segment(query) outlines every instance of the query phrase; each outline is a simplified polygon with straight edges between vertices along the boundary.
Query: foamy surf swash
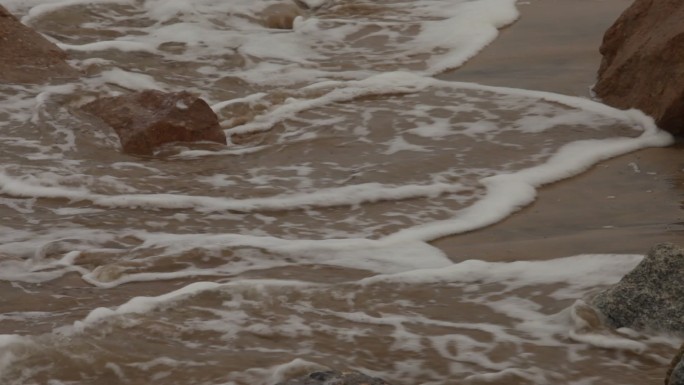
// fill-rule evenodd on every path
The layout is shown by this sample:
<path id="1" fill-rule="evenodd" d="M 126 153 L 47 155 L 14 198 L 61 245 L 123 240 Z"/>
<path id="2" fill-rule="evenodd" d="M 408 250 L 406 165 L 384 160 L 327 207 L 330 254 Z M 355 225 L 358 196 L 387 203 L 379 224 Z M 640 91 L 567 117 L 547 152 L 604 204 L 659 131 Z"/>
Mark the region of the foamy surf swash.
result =
<path id="1" fill-rule="evenodd" d="M 269 28 L 267 15 L 276 1 L 9 0 L 2 3 L 69 53 L 72 65 L 88 74 L 78 82 L 50 86 L 0 85 L 4 102 L 0 108 L 0 227 L 0 286 L 6 295 L 0 322 L 0 377 L 2 384 L 148 384 L 271 384 L 325 367 L 358 369 L 397 384 L 508 383 L 633 384 L 640 368 L 663 364 L 675 340 L 626 330 L 616 333 L 587 321 L 588 306 L 580 299 L 621 277 L 642 258 L 634 255 L 584 255 L 545 261 L 504 262 L 469 260 L 464 255 L 448 255 L 428 242 L 438 238 L 475 230 L 496 223 L 534 201 L 538 187 L 581 173 L 599 161 L 645 147 L 667 145 L 672 140 L 639 111 L 619 111 L 587 99 L 533 91 L 436 80 L 431 76 L 461 65 L 496 37 L 497 31 L 519 17 L 513 0 L 307 1 L 289 30 Z M 96 97 L 146 89 L 195 91 L 212 105 L 234 143 L 226 147 L 195 145 L 168 146 L 151 158 L 141 159 L 120 153 L 116 136 L 81 115 L 77 107 Z"/>

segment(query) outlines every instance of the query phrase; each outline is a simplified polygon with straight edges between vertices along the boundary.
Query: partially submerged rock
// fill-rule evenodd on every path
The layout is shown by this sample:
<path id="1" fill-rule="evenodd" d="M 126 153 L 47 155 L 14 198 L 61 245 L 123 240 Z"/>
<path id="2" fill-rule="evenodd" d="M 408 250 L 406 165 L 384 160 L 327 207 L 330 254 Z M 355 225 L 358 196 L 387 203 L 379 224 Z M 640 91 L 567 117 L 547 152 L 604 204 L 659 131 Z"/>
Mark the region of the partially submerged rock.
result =
<path id="1" fill-rule="evenodd" d="M 356 371 L 343 372 L 335 371 L 323 371 L 319 372 L 315 372 L 303 377 L 282 382 L 276 385 L 388 385 L 390 384 L 381 379 L 368 376 Z"/>
<path id="2" fill-rule="evenodd" d="M 291 30 L 293 27 L 295 18 L 302 15 L 303 13 L 302 9 L 291 3 L 276 3 L 278 4 L 273 4 L 267 7 L 261 12 L 262 24 L 267 28 Z"/>
<path id="3" fill-rule="evenodd" d="M 678 352 L 673 359 L 671 363 L 670 367 L 667 372 L 665 380 L 665 385 L 684 385 L 684 343 L 680 348 Z"/>
<path id="4" fill-rule="evenodd" d="M 120 96 L 101 98 L 82 107 L 82 109 L 98 117 L 114 129 L 118 135 L 124 152 L 139 155 L 152 155 L 157 147 L 167 143 L 176 142 L 185 142 L 208 141 L 223 144 L 227 143 L 225 134 L 219 124 L 218 118 L 205 101 L 187 92 L 167 93 L 154 90 L 148 90 Z"/>
<path id="5" fill-rule="evenodd" d="M 594 91 L 606 103 L 619 108 L 637 108 L 652 116 L 660 127 L 675 134 L 684 134 L 684 4 L 681 0 L 636 0 L 617 20 L 606 32 L 600 51 L 603 57 Z"/>
<path id="6" fill-rule="evenodd" d="M 653 247 L 643 261 L 629 273 L 622 278 L 620 282 L 597 295 L 591 302 L 605 317 L 610 326 L 616 328 L 626 327 L 639 330 L 650 330 L 679 333 L 684 333 L 684 286 L 681 281 L 684 276 L 684 250 L 672 244 L 664 243 Z"/>
<path id="7" fill-rule="evenodd" d="M 54 44 L 50 42 L 37 32 L 24 25 L 0 4 L 0 83 L 30 83 L 37 84 L 60 78 L 73 79 L 79 77 L 79 73 L 65 62 L 66 54 Z"/>

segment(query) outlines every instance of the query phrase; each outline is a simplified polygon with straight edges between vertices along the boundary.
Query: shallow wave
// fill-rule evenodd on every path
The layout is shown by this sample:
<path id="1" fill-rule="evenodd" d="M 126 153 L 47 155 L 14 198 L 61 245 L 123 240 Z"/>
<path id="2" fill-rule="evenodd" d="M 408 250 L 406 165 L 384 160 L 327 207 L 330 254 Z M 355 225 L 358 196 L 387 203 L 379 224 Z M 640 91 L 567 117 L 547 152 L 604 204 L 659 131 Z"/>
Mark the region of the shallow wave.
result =
<path id="1" fill-rule="evenodd" d="M 578 378 L 569 367 L 602 374 L 602 378 L 584 378 L 583 383 L 602 383 L 606 377 L 629 383 L 631 374 L 621 365 L 627 353 L 633 365 L 663 364 L 676 341 L 632 333 L 619 335 L 593 322 L 592 309 L 572 298 L 588 289 L 614 282 L 641 260 L 641 256 L 583 255 L 547 261 L 501 263 L 463 262 L 446 269 L 423 270 L 371 278 L 355 283 L 316 283 L 291 280 L 237 280 L 224 283 L 198 282 L 155 297 L 136 297 L 116 307 L 93 309 L 82 319 L 45 335 L 33 337 L 2 336 L 3 361 L 12 363 L 1 369 L 5 378 L 13 378 L 22 371 L 37 381 L 50 378 L 106 378 L 115 373 L 117 381 L 138 383 L 162 377 L 170 384 L 197 383 L 270 383 L 309 370 L 322 368 L 344 357 L 345 366 L 365 370 L 400 384 L 408 377 L 411 383 L 450 384 L 455 377 L 472 384 L 521 382 L 542 384 L 552 380 L 571 383 Z M 443 298 L 449 298 L 450 306 L 444 306 Z M 54 362 L 69 362 L 65 365 L 49 365 Z"/>

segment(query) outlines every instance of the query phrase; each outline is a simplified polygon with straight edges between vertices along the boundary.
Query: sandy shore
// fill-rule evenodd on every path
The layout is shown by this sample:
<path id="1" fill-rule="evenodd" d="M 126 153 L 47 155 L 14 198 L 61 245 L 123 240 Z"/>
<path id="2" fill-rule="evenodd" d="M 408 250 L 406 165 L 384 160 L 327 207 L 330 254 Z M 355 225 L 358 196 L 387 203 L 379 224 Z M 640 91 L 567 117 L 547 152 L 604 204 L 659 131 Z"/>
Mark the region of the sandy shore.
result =
<path id="1" fill-rule="evenodd" d="M 631 4 L 632 0 L 538 0 L 526 1 L 520 0 L 517 5 L 521 15 L 518 21 L 502 30 L 497 40 L 460 68 L 440 76 L 444 79 L 475 82 L 484 84 L 540 90 L 580 96 L 589 96 L 590 87 L 594 82 L 601 59 L 599 49 L 604 33 L 620 14 Z"/>
<path id="2" fill-rule="evenodd" d="M 475 258 L 490 260 L 509 260 L 551 258 L 587 253 L 645 253 L 654 243 L 666 241 L 684 243 L 684 212 L 682 208 L 684 171 L 680 160 L 682 148 L 674 147 L 642 150 L 601 163 L 582 175 L 540 189 L 537 201 L 500 223 L 474 232 L 445 238 L 432 242 L 455 260 Z M 598 49 L 604 32 L 631 2 L 624 0 L 535 0 L 519 6 L 521 17 L 518 22 L 505 29 L 497 40 L 459 70 L 442 75 L 443 79 L 478 82 L 484 84 L 534 89 L 588 97 L 601 59 Z"/>

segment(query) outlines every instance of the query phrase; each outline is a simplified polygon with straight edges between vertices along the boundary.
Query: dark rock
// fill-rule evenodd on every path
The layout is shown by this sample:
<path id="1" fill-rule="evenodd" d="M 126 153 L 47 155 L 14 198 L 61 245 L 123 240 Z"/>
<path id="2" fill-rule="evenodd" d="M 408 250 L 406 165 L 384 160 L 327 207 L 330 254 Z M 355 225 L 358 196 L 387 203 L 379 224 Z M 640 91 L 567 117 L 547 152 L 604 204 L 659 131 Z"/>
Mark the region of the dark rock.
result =
<path id="1" fill-rule="evenodd" d="M 388 385 L 390 384 L 381 379 L 368 376 L 359 372 L 353 371 L 344 372 L 334 371 L 323 371 L 321 372 L 315 372 L 303 377 L 282 382 L 276 385 Z"/>
<path id="2" fill-rule="evenodd" d="M 603 57 L 594 91 L 606 103 L 619 108 L 637 108 L 652 116 L 660 127 L 675 134 L 684 133 L 684 64 L 684 3 L 680 0 L 636 0 L 617 20 L 606 32 L 600 51 Z"/>
<path id="3" fill-rule="evenodd" d="M 642 262 L 616 284 L 594 297 L 591 302 L 606 318 L 609 325 L 614 328 L 627 327 L 639 330 L 649 330 L 680 333 L 684 333 L 684 286 L 681 281 L 684 276 L 684 250 L 672 244 L 664 243 L 652 248 Z"/>
<path id="4" fill-rule="evenodd" d="M 667 372 L 665 380 L 665 385 L 684 385 L 684 343 L 680 348 L 678 352 L 673 359 L 671 363 L 670 367 Z"/>
<path id="5" fill-rule="evenodd" d="M 0 82 L 7 83 L 32 83 L 37 84 L 60 78 L 74 79 L 79 77 L 79 73 L 65 62 L 66 54 L 34 30 L 24 25 L 0 4 Z"/>
<path id="6" fill-rule="evenodd" d="M 205 101 L 187 92 L 167 93 L 154 90 L 147 90 L 121 96 L 101 98 L 82 107 L 82 109 L 98 117 L 114 129 L 118 135 L 124 152 L 140 155 L 152 155 L 155 148 L 167 143 L 176 142 L 210 141 L 226 145 L 226 137 L 219 124 L 218 118 Z"/>

